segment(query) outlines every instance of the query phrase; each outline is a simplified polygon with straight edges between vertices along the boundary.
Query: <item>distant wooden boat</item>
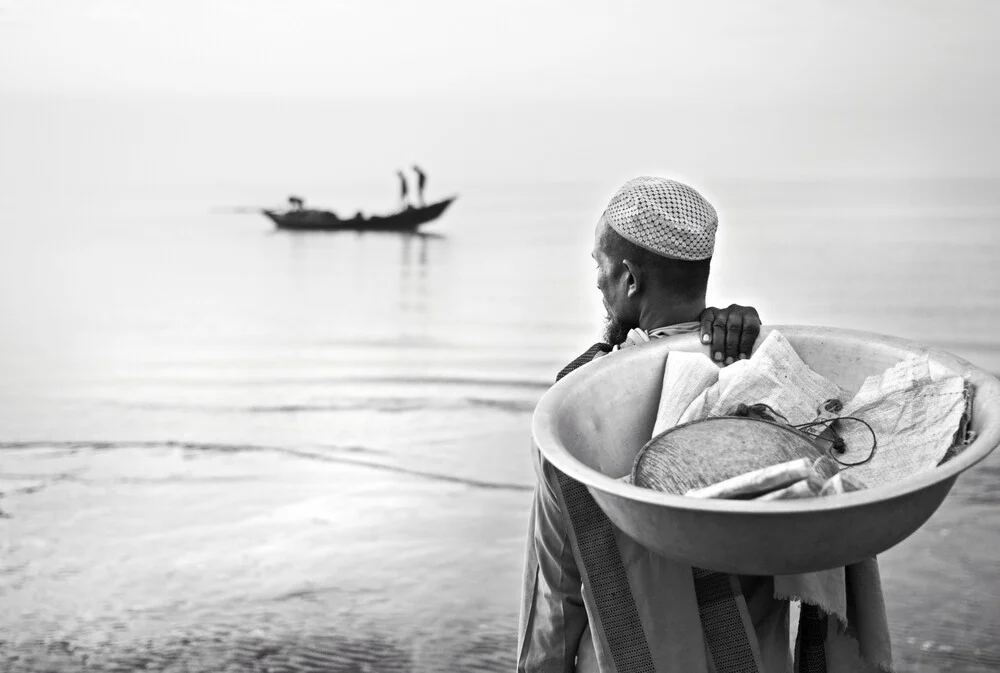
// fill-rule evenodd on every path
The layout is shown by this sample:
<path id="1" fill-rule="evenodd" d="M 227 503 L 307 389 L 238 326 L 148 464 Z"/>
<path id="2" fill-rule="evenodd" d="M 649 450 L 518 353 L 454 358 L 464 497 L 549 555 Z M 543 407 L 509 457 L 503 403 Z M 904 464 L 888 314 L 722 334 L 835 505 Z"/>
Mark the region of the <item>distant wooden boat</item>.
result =
<path id="1" fill-rule="evenodd" d="M 370 231 L 416 231 L 419 226 L 439 218 L 457 197 L 452 197 L 421 207 L 408 206 L 405 210 L 389 215 L 364 216 L 359 213 L 354 218 L 344 219 L 329 211 L 310 209 L 292 209 L 281 211 L 263 209 L 261 212 L 267 217 L 280 229 L 299 231 L 334 231 L 347 230 Z"/>

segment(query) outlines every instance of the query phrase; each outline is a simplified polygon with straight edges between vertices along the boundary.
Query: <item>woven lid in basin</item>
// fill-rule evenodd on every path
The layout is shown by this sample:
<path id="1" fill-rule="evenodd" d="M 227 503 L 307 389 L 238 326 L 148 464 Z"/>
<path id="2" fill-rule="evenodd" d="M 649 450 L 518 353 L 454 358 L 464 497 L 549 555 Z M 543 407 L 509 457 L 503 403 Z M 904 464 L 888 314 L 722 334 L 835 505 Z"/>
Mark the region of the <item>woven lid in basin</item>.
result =
<path id="1" fill-rule="evenodd" d="M 726 416 L 705 419 L 670 428 L 650 440 L 637 454 L 631 474 L 631 482 L 636 485 L 678 495 L 763 468 L 799 458 L 818 458 L 824 454 L 808 435 L 790 427 L 752 418 Z"/>

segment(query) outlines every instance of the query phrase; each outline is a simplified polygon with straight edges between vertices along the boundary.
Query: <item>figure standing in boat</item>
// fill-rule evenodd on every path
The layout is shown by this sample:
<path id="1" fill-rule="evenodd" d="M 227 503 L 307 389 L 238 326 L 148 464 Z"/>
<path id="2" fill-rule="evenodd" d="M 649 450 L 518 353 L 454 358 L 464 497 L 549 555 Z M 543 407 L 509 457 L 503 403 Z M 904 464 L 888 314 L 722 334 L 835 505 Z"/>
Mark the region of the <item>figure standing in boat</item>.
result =
<path id="1" fill-rule="evenodd" d="M 417 185 L 418 197 L 421 208 L 426 206 L 424 195 L 424 191 L 426 183 L 426 174 L 416 164 L 411 167 L 417 176 Z"/>
<path id="2" fill-rule="evenodd" d="M 401 170 L 396 170 L 400 181 L 400 204 L 401 210 L 407 210 L 410 206 L 408 199 L 408 185 L 405 176 Z"/>

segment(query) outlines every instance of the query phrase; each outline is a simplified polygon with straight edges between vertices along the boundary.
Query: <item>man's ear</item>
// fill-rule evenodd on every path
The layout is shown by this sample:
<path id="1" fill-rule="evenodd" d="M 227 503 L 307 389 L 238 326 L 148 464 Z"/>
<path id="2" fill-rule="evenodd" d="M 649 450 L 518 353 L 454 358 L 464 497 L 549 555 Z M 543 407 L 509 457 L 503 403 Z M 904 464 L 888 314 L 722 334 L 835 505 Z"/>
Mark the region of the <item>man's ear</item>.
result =
<path id="1" fill-rule="evenodd" d="M 625 277 L 627 296 L 631 298 L 641 292 L 644 287 L 644 278 L 641 267 L 627 259 L 622 261 L 626 270 Z"/>

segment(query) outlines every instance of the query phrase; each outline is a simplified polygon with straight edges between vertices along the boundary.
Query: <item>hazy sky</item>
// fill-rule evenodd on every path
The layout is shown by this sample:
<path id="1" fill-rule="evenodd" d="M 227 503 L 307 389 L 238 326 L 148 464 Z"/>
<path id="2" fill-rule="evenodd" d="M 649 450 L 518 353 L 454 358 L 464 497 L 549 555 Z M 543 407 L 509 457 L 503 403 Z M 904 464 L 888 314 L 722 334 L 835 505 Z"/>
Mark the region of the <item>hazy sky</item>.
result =
<path id="1" fill-rule="evenodd" d="M 325 94 L 439 92 L 528 96 L 546 94 L 610 97 L 644 94 L 703 98 L 719 104 L 735 99 L 839 102 L 850 96 L 892 101 L 996 98 L 1000 71 L 1000 4 L 992 0 L 767 0 L 763 2 L 599 2 L 575 0 L 508 0 L 492 3 L 463 0 L 396 1 L 278 0 L 0 0 L 0 87 L 9 90 L 296 93 Z"/>
<path id="2" fill-rule="evenodd" d="M 761 171 L 789 174 L 812 165 L 829 172 L 931 173 L 1000 175 L 1000 140 L 995 120 L 1000 117 L 1000 2 L 993 0 L 783 0 L 707 2 L 549 0 L 488 2 L 472 0 L 387 1 L 279 0 L 0 0 L 0 96 L 16 100 L 28 93 L 51 93 L 139 100 L 180 94 L 267 96 L 277 101 L 350 99 L 351 108 L 313 106 L 309 132 L 301 131 L 305 146 L 323 126 L 343 132 L 329 147 L 346 161 L 388 162 L 392 152 L 437 160 L 443 168 L 473 157 L 480 172 L 496 157 L 507 173 L 517 163 L 554 175 L 580 168 L 580 174 L 595 175 L 604 159 L 625 175 L 651 166 L 650 158 L 670 157 L 696 171 L 708 166 L 741 175 Z M 239 108 L 245 133 L 287 145 L 281 128 L 297 139 L 292 105 L 272 114 L 248 105 Z M 367 108 L 365 102 L 387 97 L 431 103 Z M 212 138 L 232 133 L 229 113 L 221 113 Z M 386 156 L 372 157 L 371 149 L 380 138 Z M 17 113 L 31 125 L 35 111 Z"/>

